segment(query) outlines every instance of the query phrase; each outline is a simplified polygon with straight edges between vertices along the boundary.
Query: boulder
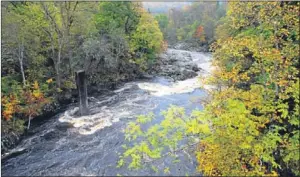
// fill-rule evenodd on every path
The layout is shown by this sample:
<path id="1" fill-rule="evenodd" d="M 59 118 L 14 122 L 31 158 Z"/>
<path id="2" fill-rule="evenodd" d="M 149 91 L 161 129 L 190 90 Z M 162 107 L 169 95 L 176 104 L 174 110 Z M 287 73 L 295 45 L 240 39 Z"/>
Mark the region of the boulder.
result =
<path id="1" fill-rule="evenodd" d="M 197 75 L 197 73 L 191 70 L 190 70 L 185 69 L 181 71 L 181 76 L 180 74 L 179 80 L 184 80 L 190 78 L 196 77 Z"/>
<path id="2" fill-rule="evenodd" d="M 195 64 L 194 64 L 191 69 L 195 72 L 201 71 L 200 70 L 200 68 Z"/>
<path id="3" fill-rule="evenodd" d="M 196 73 L 202 69 L 198 67 L 198 66 L 193 60 L 191 53 L 191 52 L 180 50 L 168 49 L 165 53 L 160 55 L 159 57 L 160 61 L 159 66 L 157 66 L 158 69 L 156 70 L 158 75 L 165 76 L 171 78 L 176 81 L 177 80 L 183 80 L 195 77 L 199 74 Z M 180 43 L 177 47 L 181 45 Z"/>

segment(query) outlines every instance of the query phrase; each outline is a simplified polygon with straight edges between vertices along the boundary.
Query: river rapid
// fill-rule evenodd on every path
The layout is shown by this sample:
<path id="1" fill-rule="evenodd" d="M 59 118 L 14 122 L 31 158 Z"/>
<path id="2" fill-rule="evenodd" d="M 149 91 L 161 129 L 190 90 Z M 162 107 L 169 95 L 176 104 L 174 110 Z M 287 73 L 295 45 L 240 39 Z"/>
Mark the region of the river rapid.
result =
<path id="1" fill-rule="evenodd" d="M 200 89 L 200 82 L 197 76 L 189 79 L 173 82 L 170 78 L 162 76 L 156 76 L 148 79 L 129 82 L 117 89 L 98 96 L 89 97 L 89 105 L 92 115 L 79 117 L 74 115 L 79 109 L 74 105 L 70 105 L 66 111 L 58 114 L 36 127 L 33 127 L 32 134 L 24 139 L 16 148 L 12 150 L 7 158 L 2 159 L 2 165 L 1 170 L 2 176 L 59 176 L 63 175 L 72 176 L 97 176 L 136 175 L 142 176 L 147 175 L 169 175 L 163 173 L 164 169 L 168 166 L 172 175 L 181 176 L 189 174 L 198 175 L 196 171 L 197 166 L 197 162 L 191 152 L 182 152 L 177 154 L 181 162 L 175 163 L 167 156 L 152 163 L 139 170 L 128 170 L 125 166 L 120 168 L 116 168 L 119 155 L 123 152 L 122 145 L 126 143 L 123 131 L 127 123 L 131 121 L 138 115 L 153 112 L 156 117 L 155 123 L 163 118 L 159 112 L 167 109 L 170 104 L 184 107 L 188 114 L 194 109 L 203 109 L 200 99 L 204 99 L 208 95 L 204 90 Z M 198 76 L 207 76 L 211 70 L 211 57 L 210 53 L 193 52 L 182 50 L 168 49 L 164 55 L 167 57 L 172 56 L 176 56 L 178 60 L 186 61 L 186 56 L 201 69 L 197 73 Z M 152 165 L 157 167 L 159 171 L 157 174 L 151 167 Z"/>

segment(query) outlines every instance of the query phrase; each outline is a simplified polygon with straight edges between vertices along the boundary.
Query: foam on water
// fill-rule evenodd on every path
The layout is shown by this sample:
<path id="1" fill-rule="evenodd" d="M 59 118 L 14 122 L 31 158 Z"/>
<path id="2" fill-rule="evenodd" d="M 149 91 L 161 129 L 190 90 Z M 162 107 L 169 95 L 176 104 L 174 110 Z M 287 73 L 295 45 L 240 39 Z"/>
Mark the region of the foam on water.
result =
<path id="1" fill-rule="evenodd" d="M 152 110 L 157 106 L 154 104 L 140 104 L 141 101 L 152 101 L 150 96 L 161 97 L 168 96 L 174 94 L 180 94 L 193 92 L 196 89 L 203 87 L 198 77 L 194 77 L 186 80 L 168 83 L 168 84 L 160 82 L 133 82 L 127 83 L 122 87 L 112 92 L 115 94 L 100 101 L 95 98 L 90 98 L 91 101 L 95 101 L 96 104 L 90 107 L 95 113 L 91 115 L 78 117 L 74 116 L 76 112 L 78 112 L 78 107 L 68 110 L 59 119 L 60 122 L 67 122 L 73 125 L 81 135 L 89 135 L 94 133 L 99 130 L 109 126 L 123 118 L 132 118 L 142 111 Z M 177 55 L 181 56 L 185 61 L 187 57 L 202 69 L 198 74 L 202 77 L 207 77 L 213 68 L 210 63 L 211 58 L 210 54 L 206 54 L 197 52 L 192 52 L 181 50 L 168 49 L 167 52 L 168 56 Z M 149 94 L 142 93 L 133 95 L 129 92 L 133 90 L 136 91 L 135 87 L 143 91 L 147 91 Z M 115 100 L 119 102 L 112 107 L 106 106 L 100 106 L 111 102 Z M 209 86 L 204 86 L 204 88 L 209 88 Z M 123 96 L 123 99 L 119 98 Z"/>
<path id="2" fill-rule="evenodd" d="M 107 109 L 101 109 L 100 112 L 92 115 L 83 116 L 79 117 L 74 117 L 74 115 L 73 111 L 78 111 L 79 107 L 75 107 L 74 109 L 66 111 L 63 116 L 62 115 L 59 119 L 60 122 L 66 122 L 71 123 L 74 127 L 78 129 L 78 133 L 82 134 L 83 135 L 87 135 L 92 134 L 98 130 L 102 129 L 108 126 L 111 126 L 114 122 L 118 122 L 121 118 L 125 117 L 130 118 L 132 113 L 133 112 L 124 110 L 112 113 L 112 112 Z"/>
<path id="3" fill-rule="evenodd" d="M 149 91 L 152 95 L 157 96 L 163 96 L 170 95 L 174 94 L 187 93 L 191 92 L 200 87 L 200 84 L 198 78 L 191 78 L 193 79 L 189 79 L 182 81 L 175 82 L 175 83 L 169 86 L 159 84 L 155 83 L 146 83 L 148 82 L 140 83 L 138 84 L 139 88 L 145 90 Z"/>
<path id="4" fill-rule="evenodd" d="M 212 88 L 212 86 L 202 84 L 200 80 L 198 77 L 194 77 L 196 78 L 193 78 L 181 81 L 178 81 L 170 85 L 164 85 L 157 83 L 150 83 L 146 82 L 138 84 L 139 88 L 145 90 L 149 91 L 152 95 L 157 96 L 163 96 L 175 94 L 187 93 L 192 92 L 196 89 L 201 87 L 207 89 Z M 184 50 L 178 50 L 170 49 L 166 52 L 171 53 L 178 53 L 182 55 L 186 53 L 190 53 L 190 54 L 192 58 L 193 62 L 197 63 L 198 67 L 199 67 L 203 70 L 200 72 L 197 74 L 202 76 L 200 77 L 207 77 L 212 72 L 213 68 L 211 64 L 211 55 L 207 54 L 200 53 L 198 52 L 188 52 Z"/>
<path id="5" fill-rule="evenodd" d="M 198 78 L 193 78 L 173 83 L 167 79 L 158 77 L 145 82 L 136 81 L 127 83 L 122 87 L 117 90 L 98 95 L 89 98 L 89 107 L 91 115 L 78 117 L 76 115 L 78 111 L 78 107 L 69 106 L 72 107 L 63 113 L 59 113 L 45 123 L 31 129 L 33 134 L 22 141 L 20 145 L 11 152 L 14 153 L 2 162 L 1 172 L 3 176 L 71 176 L 86 176 L 91 175 L 96 176 L 116 176 L 118 173 L 126 176 L 150 176 L 155 174 L 149 166 L 136 171 L 129 171 L 127 167 L 115 168 L 119 157 L 119 152 L 123 151 L 124 137 L 122 131 L 129 120 L 123 120 L 126 118 L 134 118 L 138 115 L 153 112 L 157 118 L 152 123 L 158 123 L 163 117 L 160 113 L 168 108 L 170 104 L 184 107 L 187 112 L 196 109 L 202 110 L 202 105 L 192 103 L 191 99 L 195 97 L 202 96 L 206 97 L 206 92 L 201 89 L 197 89 L 200 83 Z M 172 158 L 166 156 L 156 161 L 153 161 L 153 165 L 158 167 L 161 172 L 171 164 L 170 172 L 176 176 L 183 176 L 187 172 L 193 174 L 197 166 L 196 159 L 191 160 L 184 154 L 177 152 L 178 158 L 182 160 L 180 163 L 172 163 Z M 175 59 L 177 54 L 181 57 L 187 57 L 188 62 L 194 61 L 203 69 L 210 68 L 208 55 L 194 52 L 171 50 L 169 51 Z M 198 72 L 202 76 L 210 72 L 202 72 Z M 161 173 L 155 175 L 166 175 Z M 122 120 L 122 122 L 115 123 Z"/>
<path id="6" fill-rule="evenodd" d="M 109 126 L 123 118 L 131 118 L 135 117 L 135 115 L 143 110 L 150 110 L 156 107 L 154 105 L 148 104 L 146 105 L 138 104 L 139 101 L 147 100 L 147 95 L 129 95 L 130 96 L 126 97 L 117 104 L 111 107 L 107 106 L 103 106 L 97 107 L 94 105 L 91 111 L 96 112 L 95 114 L 83 116 L 78 117 L 74 115 L 79 111 L 78 107 L 65 111 L 63 115 L 59 119 L 60 122 L 66 122 L 72 124 L 73 127 L 77 128 L 78 133 L 85 135 L 89 135 L 94 133 L 98 130 L 102 129 Z M 108 99 L 101 102 L 105 102 L 111 98 L 106 98 Z"/>
<path id="7" fill-rule="evenodd" d="M 74 127 L 79 128 L 79 133 L 87 135 L 88 134 L 93 134 L 96 130 L 101 129 L 105 127 L 110 126 L 113 124 L 111 123 L 118 120 L 113 120 L 112 114 L 109 113 L 104 110 L 96 114 L 92 115 L 83 116 L 79 117 L 73 117 L 76 111 L 77 112 L 79 108 L 77 107 L 76 107 L 71 110 L 66 111 L 63 116 L 59 118 L 59 121 L 62 122 L 66 122 L 71 123 Z"/>

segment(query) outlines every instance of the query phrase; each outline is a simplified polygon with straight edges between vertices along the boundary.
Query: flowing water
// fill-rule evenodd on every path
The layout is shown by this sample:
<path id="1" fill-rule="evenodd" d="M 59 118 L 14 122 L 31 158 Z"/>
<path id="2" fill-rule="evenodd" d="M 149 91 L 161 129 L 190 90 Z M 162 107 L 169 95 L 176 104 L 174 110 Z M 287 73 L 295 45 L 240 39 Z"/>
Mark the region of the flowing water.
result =
<path id="1" fill-rule="evenodd" d="M 199 89 L 199 81 L 197 77 L 177 82 L 172 82 L 166 78 L 157 76 L 151 79 L 131 82 L 125 84 L 116 90 L 110 91 L 105 94 L 88 98 L 92 115 L 79 117 L 73 114 L 79 109 L 74 105 L 70 105 L 69 109 L 62 113 L 58 114 L 32 130 L 32 135 L 26 138 L 11 152 L 11 156 L 2 160 L 2 175 L 34 176 L 52 176 L 63 175 L 74 176 L 100 175 L 115 176 L 118 174 L 127 175 L 167 175 L 163 173 L 164 168 L 169 167 L 171 174 L 176 175 L 197 174 L 196 170 L 197 164 L 196 160 L 190 152 L 184 152 L 178 153 L 179 163 L 173 163 L 171 159 L 167 156 L 161 159 L 155 161 L 141 169 L 131 171 L 125 167 L 117 168 L 118 157 L 123 150 L 121 146 L 125 143 L 123 130 L 130 121 L 140 114 L 154 113 L 157 121 L 162 119 L 160 112 L 168 108 L 170 104 L 181 106 L 185 108 L 188 113 L 195 109 L 204 109 L 197 99 L 204 98 L 208 94 L 203 90 Z M 180 58 L 183 53 L 188 53 L 196 64 L 203 69 L 198 75 L 208 75 L 211 69 L 210 62 L 211 56 L 207 53 L 192 52 L 172 49 L 168 49 L 167 54 L 178 55 Z M 159 171 L 157 174 L 151 167 L 152 165 L 158 167 Z"/>

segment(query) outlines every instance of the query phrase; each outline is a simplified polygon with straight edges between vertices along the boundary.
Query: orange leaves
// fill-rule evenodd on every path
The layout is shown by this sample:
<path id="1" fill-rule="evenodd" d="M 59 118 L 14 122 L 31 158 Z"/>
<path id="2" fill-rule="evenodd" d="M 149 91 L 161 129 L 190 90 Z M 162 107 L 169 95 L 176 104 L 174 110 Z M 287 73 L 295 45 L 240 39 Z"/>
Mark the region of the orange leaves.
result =
<path id="1" fill-rule="evenodd" d="M 19 113 L 24 114 L 28 116 L 34 116 L 38 114 L 42 106 L 48 102 L 48 101 L 44 96 L 39 87 L 39 85 L 37 81 L 36 81 L 32 84 L 32 88 L 27 88 L 21 92 L 21 94 L 19 98 L 14 94 L 10 94 L 9 96 L 3 96 L 1 102 L 2 100 L 2 108 L 3 106 L 2 115 L 5 120 L 9 120 L 13 117 L 15 113 Z"/>
<path id="2" fill-rule="evenodd" d="M 204 30 L 203 26 L 200 25 L 200 27 L 199 25 L 196 31 L 195 34 L 196 37 L 199 37 L 203 34 Z"/>
<path id="3" fill-rule="evenodd" d="M 205 35 L 203 26 L 199 25 L 198 28 L 197 28 L 195 33 L 194 36 L 199 38 L 201 40 L 199 41 L 205 42 Z"/>
<path id="4" fill-rule="evenodd" d="M 23 113 L 28 116 L 37 116 L 40 111 L 40 110 L 48 101 L 44 96 L 39 87 L 39 85 L 37 81 L 35 81 L 31 89 L 24 90 L 22 96 L 24 97 L 24 101 L 26 105 L 24 109 L 23 108 Z"/>
<path id="5" fill-rule="evenodd" d="M 286 80 L 281 79 L 278 83 L 279 86 L 288 86 L 289 84 L 287 83 L 290 83 Z"/>
<path id="6" fill-rule="evenodd" d="M 11 94 L 8 96 L 3 96 L 2 99 L 2 104 L 3 108 L 4 108 L 2 112 L 2 116 L 7 120 L 10 120 L 13 116 L 13 114 L 17 112 L 19 109 L 19 101 L 16 96 L 17 95 Z"/>

